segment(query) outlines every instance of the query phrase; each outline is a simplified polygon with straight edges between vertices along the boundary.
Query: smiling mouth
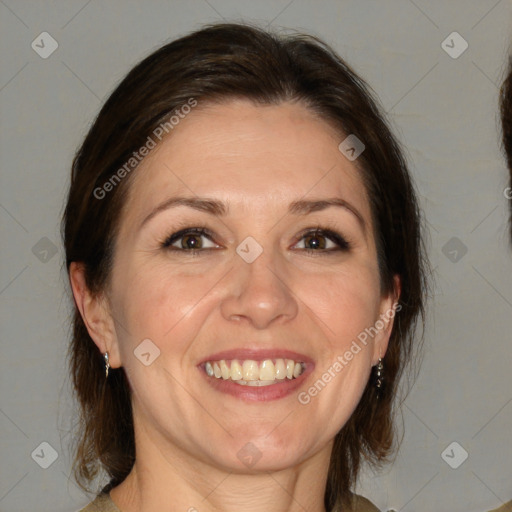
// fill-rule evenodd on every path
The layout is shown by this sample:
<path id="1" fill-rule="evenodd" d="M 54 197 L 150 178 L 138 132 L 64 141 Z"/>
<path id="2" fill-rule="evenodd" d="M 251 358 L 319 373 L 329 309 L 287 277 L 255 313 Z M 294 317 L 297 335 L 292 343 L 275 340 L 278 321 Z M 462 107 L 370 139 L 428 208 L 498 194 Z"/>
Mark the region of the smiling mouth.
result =
<path id="1" fill-rule="evenodd" d="M 207 361 L 204 366 L 205 372 L 209 377 L 220 380 L 230 380 L 237 384 L 245 386 L 267 386 L 278 383 L 285 380 L 292 380 L 297 378 L 305 371 L 306 365 L 304 362 L 291 359 L 279 359 L 267 359 L 259 361 L 249 359 L 241 360 L 234 359 L 230 360 Z"/>

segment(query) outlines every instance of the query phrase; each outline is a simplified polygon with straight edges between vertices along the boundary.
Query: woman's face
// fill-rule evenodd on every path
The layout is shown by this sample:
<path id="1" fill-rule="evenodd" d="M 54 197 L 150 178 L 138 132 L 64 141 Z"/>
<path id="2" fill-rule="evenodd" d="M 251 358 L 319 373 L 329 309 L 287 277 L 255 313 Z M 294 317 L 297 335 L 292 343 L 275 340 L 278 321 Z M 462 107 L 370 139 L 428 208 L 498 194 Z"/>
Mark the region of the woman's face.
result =
<path id="1" fill-rule="evenodd" d="M 389 329 L 382 329 L 363 344 L 361 334 L 391 308 L 394 297 L 382 297 L 369 203 L 357 167 L 337 149 L 343 137 L 300 105 L 258 106 L 239 99 L 220 105 L 199 105 L 142 164 L 133 177 L 116 244 L 113 270 L 108 295 L 115 331 L 109 347 L 112 367 L 123 366 L 130 382 L 137 440 L 153 443 L 164 456 L 174 457 L 178 452 L 188 459 L 235 471 L 274 470 L 295 466 L 318 453 L 329 453 L 334 436 L 347 421 L 362 395 L 372 366 L 386 350 Z M 185 229 L 191 230 L 180 237 L 172 235 Z"/>

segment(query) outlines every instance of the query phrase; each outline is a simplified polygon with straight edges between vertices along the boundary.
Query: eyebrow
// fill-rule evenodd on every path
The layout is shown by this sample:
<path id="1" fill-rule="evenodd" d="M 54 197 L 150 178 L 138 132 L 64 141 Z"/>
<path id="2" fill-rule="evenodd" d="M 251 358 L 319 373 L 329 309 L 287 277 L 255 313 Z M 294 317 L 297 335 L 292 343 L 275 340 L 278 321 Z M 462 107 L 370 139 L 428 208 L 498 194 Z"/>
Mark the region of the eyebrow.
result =
<path id="1" fill-rule="evenodd" d="M 227 215 L 229 211 L 229 206 L 222 202 L 214 199 L 195 197 L 171 197 L 160 204 L 145 217 L 141 224 L 141 228 L 154 217 L 158 214 L 169 209 L 181 206 L 184 206 L 216 216 L 223 217 Z M 363 217 L 357 209 L 348 202 L 343 199 L 335 197 L 331 198 L 312 200 L 301 200 L 293 201 L 289 206 L 288 212 L 293 215 L 305 215 L 324 210 L 330 207 L 336 207 L 341 208 L 349 212 L 355 216 L 365 233 L 366 229 L 366 224 Z"/>
<path id="2" fill-rule="evenodd" d="M 300 200 L 292 202 L 289 207 L 289 213 L 297 215 L 306 215 L 315 212 L 324 210 L 330 207 L 336 207 L 341 208 L 349 212 L 355 216 L 364 232 L 366 231 L 366 224 L 363 217 L 357 209 L 344 199 L 335 197 L 335 198 L 322 199 L 318 200 Z"/>

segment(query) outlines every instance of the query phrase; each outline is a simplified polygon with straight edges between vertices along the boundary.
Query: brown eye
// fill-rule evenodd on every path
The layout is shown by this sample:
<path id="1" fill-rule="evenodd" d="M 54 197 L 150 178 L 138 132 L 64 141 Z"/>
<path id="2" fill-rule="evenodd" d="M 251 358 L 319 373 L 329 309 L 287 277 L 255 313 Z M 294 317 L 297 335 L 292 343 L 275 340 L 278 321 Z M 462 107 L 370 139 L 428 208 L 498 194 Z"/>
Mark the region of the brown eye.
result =
<path id="1" fill-rule="evenodd" d="M 203 228 L 188 228 L 170 235 L 162 244 L 162 247 L 167 249 L 188 252 L 192 252 L 196 250 L 204 250 L 219 247 L 212 241 L 212 237 L 209 232 L 209 231 Z"/>
<path id="2" fill-rule="evenodd" d="M 346 251 L 350 248 L 350 244 L 339 234 L 333 231 L 319 228 L 318 229 L 312 230 L 303 234 L 298 245 L 302 249 L 309 253 L 322 252 L 327 253 L 339 251 Z M 302 248 L 300 245 L 302 241 Z"/>
<path id="3" fill-rule="evenodd" d="M 326 241 L 324 236 L 322 235 L 315 234 L 313 235 L 308 235 L 304 237 L 306 247 L 309 243 L 311 247 L 307 247 L 305 248 L 310 248 L 314 250 L 319 249 L 325 249 L 326 247 Z"/>
<path id="4" fill-rule="evenodd" d="M 180 239 L 182 240 L 181 244 L 183 249 L 197 249 L 202 248 L 202 244 L 201 235 L 191 234 L 189 234 L 184 236 Z"/>

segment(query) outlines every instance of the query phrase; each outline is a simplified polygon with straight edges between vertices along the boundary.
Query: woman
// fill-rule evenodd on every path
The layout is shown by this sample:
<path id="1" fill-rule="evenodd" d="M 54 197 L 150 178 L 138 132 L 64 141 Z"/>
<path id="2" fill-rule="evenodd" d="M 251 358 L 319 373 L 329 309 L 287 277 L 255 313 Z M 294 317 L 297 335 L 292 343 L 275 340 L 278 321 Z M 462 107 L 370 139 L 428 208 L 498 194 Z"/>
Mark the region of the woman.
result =
<path id="1" fill-rule="evenodd" d="M 382 463 L 393 448 L 392 408 L 399 377 L 414 351 L 412 332 L 418 319 L 423 320 L 424 273 L 419 216 L 414 190 L 400 149 L 363 81 L 322 42 L 309 36 L 279 37 L 242 24 L 213 25 L 166 45 L 138 64 L 117 87 L 102 109 L 75 158 L 63 227 L 68 271 L 76 305 L 70 363 L 83 419 L 75 464 L 78 481 L 87 484 L 103 469 L 110 481 L 88 510 L 152 511 L 157 510 L 377 511 L 370 502 L 351 493 L 362 462 Z"/>
<path id="2" fill-rule="evenodd" d="M 504 191 L 504 195 L 509 201 L 509 209 L 511 213 L 509 223 L 510 236 L 512 241 L 512 55 L 508 63 L 507 75 L 500 89 L 500 114 L 502 133 L 502 147 L 504 151 L 510 177 L 509 180 L 509 185 Z"/>

